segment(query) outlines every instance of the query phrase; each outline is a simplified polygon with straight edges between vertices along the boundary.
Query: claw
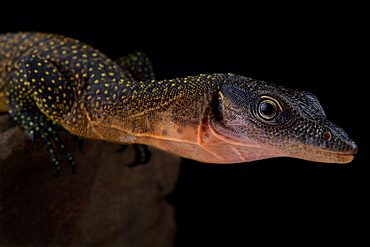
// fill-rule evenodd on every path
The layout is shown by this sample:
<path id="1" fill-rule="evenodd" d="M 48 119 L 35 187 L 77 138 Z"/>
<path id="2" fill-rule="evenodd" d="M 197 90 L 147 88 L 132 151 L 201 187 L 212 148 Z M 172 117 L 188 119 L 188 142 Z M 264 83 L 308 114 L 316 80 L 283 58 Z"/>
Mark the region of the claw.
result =
<path id="1" fill-rule="evenodd" d="M 28 134 L 31 140 L 32 146 L 34 143 L 35 139 L 34 138 L 34 134 L 32 130 L 28 131 Z"/>

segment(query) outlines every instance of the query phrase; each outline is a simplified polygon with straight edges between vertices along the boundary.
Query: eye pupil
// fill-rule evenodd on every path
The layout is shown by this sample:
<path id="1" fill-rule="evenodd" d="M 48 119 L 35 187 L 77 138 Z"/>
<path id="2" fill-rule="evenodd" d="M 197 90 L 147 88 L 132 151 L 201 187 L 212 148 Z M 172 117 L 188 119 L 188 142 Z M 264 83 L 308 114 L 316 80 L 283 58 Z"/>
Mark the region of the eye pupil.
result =
<path id="1" fill-rule="evenodd" d="M 262 103 L 260 107 L 261 113 L 267 117 L 271 117 L 275 114 L 275 110 L 276 110 L 274 105 L 272 103 L 268 102 L 263 102 L 265 103 Z"/>
<path id="2" fill-rule="evenodd" d="M 259 108 L 258 109 L 260 117 L 265 120 L 272 120 L 277 115 L 278 111 L 277 106 L 275 102 L 271 100 L 264 100 L 259 104 Z"/>

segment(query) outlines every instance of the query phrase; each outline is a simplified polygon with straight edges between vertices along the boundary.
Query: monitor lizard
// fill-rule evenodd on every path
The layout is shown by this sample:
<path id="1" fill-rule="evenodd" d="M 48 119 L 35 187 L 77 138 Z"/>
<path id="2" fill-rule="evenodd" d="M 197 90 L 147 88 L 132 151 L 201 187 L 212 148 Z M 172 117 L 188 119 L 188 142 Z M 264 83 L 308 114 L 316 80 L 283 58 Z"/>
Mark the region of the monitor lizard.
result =
<path id="1" fill-rule="evenodd" d="M 63 151 L 70 163 L 74 166 L 73 158 L 57 135 L 56 129 L 59 125 L 73 135 L 85 138 L 99 139 L 124 144 L 143 144 L 155 147 L 186 158 L 209 163 L 238 163 L 274 157 L 293 157 L 317 162 L 344 163 L 350 162 L 357 151 L 357 146 L 341 128 L 328 119 L 317 98 L 310 92 L 289 89 L 267 82 L 229 73 L 204 74 L 167 80 L 155 80 L 150 61 L 142 52 L 134 53 L 115 61 L 88 45 L 75 39 L 53 34 L 24 32 L 0 35 L 0 111 L 7 111 L 18 126 L 26 131 L 32 139 L 35 133 L 39 134 L 45 143 L 55 168 L 59 171 L 60 167 L 52 142 Z"/>

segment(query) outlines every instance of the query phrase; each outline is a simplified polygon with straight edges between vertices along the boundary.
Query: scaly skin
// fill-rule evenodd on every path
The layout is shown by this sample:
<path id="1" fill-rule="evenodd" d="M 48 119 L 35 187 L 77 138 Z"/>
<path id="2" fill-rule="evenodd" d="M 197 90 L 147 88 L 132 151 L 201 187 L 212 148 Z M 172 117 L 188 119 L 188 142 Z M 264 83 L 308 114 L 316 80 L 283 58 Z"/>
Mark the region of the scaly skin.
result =
<path id="1" fill-rule="evenodd" d="M 210 163 L 236 163 L 274 157 L 286 156 L 321 162 L 346 163 L 350 162 L 357 150 L 357 146 L 342 129 L 328 120 L 319 102 L 313 94 L 285 88 L 261 81 L 232 74 L 219 74 L 201 75 L 162 81 L 155 81 L 150 62 L 143 54 L 130 55 L 114 62 L 98 51 L 79 41 L 58 35 L 35 33 L 18 33 L 0 35 L 0 110 L 4 111 L 8 110 L 15 122 L 32 136 L 34 132 L 39 132 L 46 143 L 55 165 L 59 169 L 58 161 L 52 151 L 51 140 L 64 150 L 68 159 L 73 163 L 71 156 L 57 137 L 53 127 L 58 124 L 74 135 L 120 143 L 136 143 L 150 145 L 187 158 Z"/>

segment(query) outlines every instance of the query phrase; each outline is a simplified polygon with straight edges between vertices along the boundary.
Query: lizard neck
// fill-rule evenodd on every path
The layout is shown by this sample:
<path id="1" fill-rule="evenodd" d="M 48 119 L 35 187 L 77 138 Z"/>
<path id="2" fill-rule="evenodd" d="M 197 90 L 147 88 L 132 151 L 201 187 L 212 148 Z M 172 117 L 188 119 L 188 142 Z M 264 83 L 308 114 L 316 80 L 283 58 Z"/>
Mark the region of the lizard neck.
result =
<path id="1" fill-rule="evenodd" d="M 91 124 L 95 133 L 102 139 L 123 143 L 131 143 L 133 142 L 151 145 L 154 139 L 167 140 L 171 140 L 179 142 L 184 142 L 197 143 L 197 137 L 198 129 L 209 103 L 217 92 L 221 85 L 229 75 L 221 74 L 213 74 L 209 75 L 202 75 L 170 80 L 142 82 L 137 82 L 125 81 L 121 84 L 112 84 L 108 90 L 111 92 L 109 97 L 116 98 L 111 102 L 106 101 L 102 104 L 98 103 L 101 110 L 94 109 L 98 101 L 89 101 L 91 112 Z"/>

